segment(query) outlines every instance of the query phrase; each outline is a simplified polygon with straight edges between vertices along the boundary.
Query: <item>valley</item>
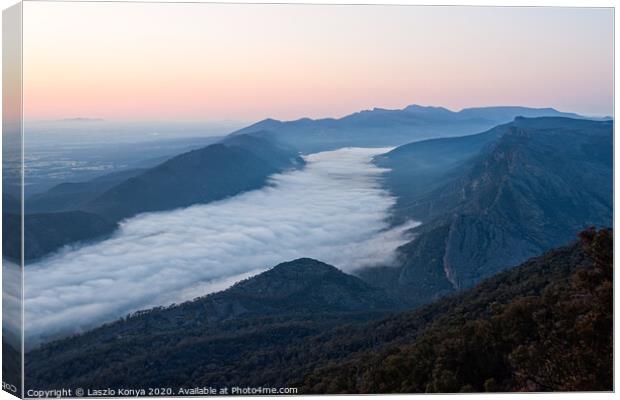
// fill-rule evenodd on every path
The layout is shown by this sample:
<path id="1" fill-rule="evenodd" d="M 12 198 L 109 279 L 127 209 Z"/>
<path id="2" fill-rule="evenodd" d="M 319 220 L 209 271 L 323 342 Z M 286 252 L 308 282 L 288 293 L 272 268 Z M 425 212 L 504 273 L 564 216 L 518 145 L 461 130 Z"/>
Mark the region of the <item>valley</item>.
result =
<path id="1" fill-rule="evenodd" d="M 408 241 L 407 230 L 417 226 L 413 220 L 392 228 L 387 222 L 390 209 L 397 200 L 382 188 L 378 180 L 386 171 L 370 163 L 373 156 L 390 150 L 347 148 L 308 155 L 303 169 L 270 175 L 266 187 L 207 204 L 154 213 L 143 213 L 123 221 L 111 237 L 94 243 L 67 247 L 38 262 L 30 263 L 26 269 L 26 323 L 28 327 L 27 346 L 36 345 L 41 339 L 76 333 L 141 309 L 181 302 L 226 288 L 237 281 L 256 274 L 277 263 L 301 257 L 311 257 L 330 263 L 347 272 L 378 265 L 391 266 L 396 262 L 395 250 Z M 92 293 L 99 293 L 93 300 Z"/>
<path id="2" fill-rule="evenodd" d="M 67 371 L 66 364 L 104 358 L 109 371 L 87 362 L 68 379 L 71 384 L 94 389 L 110 383 L 138 385 L 127 376 L 140 365 L 166 365 L 166 373 L 158 367 L 141 369 L 140 382 L 163 382 L 173 387 L 191 382 L 213 385 L 296 385 L 303 393 L 382 392 L 390 382 L 387 376 L 375 379 L 365 370 L 367 386 L 353 386 L 346 369 L 362 367 L 379 354 L 392 354 L 392 348 L 443 352 L 427 342 L 445 327 L 458 333 L 463 327 L 457 316 L 465 306 L 484 325 L 488 315 L 483 306 L 499 300 L 509 308 L 522 306 L 520 297 L 539 296 L 539 307 L 547 307 L 544 289 L 596 264 L 601 248 L 575 244 L 575 236 L 608 242 L 611 230 L 592 231 L 590 227 L 610 227 L 613 121 L 570 118 L 544 108 L 551 116 L 519 117 L 475 134 L 403 142 L 402 125 L 408 118 L 466 120 L 480 110 L 452 113 L 436 108 L 409 107 L 401 113 L 375 110 L 339 120 L 385 123 L 386 136 L 372 144 L 384 147 L 348 147 L 348 129 L 334 128 L 339 137 L 316 146 L 275 122 L 236 132 L 220 141 L 176 156 L 152 167 L 119 171 L 82 182 L 61 184 L 26 199 L 26 236 L 25 301 L 26 345 L 32 381 L 42 388 L 57 380 L 54 370 Z M 506 378 L 514 366 L 506 364 L 507 353 L 497 353 L 498 374 L 453 377 L 459 382 L 420 375 L 408 390 L 511 390 L 536 384 Z M 607 376 L 581 383 L 591 388 L 607 387 Z M 8 207 L 4 227 L 18 226 L 19 220 Z M 513 108 L 483 111 L 502 120 Z M 20 243 L 4 242 L 4 256 L 8 258 Z M 307 120 L 304 129 L 320 129 L 324 121 Z M 265 369 L 244 381 L 240 373 Z M 229 346 L 235 347 L 236 358 L 227 358 Z M 606 298 L 601 298 L 601 315 L 606 315 Z M 388 117 L 400 121 L 394 124 L 376 121 Z M 502 343 L 513 358 L 513 343 Z M 471 298 L 482 290 L 484 301 Z M 145 345 L 148 341 L 158 346 L 157 352 Z M 410 137 L 422 138 L 413 130 Z"/>

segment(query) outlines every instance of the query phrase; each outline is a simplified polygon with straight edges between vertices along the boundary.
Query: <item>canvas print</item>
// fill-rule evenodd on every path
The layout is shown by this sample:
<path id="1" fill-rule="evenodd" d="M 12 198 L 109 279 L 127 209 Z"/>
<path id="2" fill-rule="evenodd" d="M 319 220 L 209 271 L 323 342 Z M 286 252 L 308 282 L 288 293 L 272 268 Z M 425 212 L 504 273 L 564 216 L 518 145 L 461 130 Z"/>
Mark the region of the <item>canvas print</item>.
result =
<path id="1" fill-rule="evenodd" d="M 25 1 L 4 12 L 3 139 L 3 390 L 20 397 L 83 397 L 415 393 L 613 391 L 613 8 L 164 3 Z"/>

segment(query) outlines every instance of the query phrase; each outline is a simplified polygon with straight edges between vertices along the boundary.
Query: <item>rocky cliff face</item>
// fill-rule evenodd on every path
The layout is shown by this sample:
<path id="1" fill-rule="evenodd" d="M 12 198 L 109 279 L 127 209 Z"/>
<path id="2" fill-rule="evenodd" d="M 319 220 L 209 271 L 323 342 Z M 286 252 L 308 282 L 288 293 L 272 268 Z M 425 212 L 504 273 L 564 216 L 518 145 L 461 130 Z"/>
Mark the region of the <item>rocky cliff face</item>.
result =
<path id="1" fill-rule="evenodd" d="M 412 302 L 426 301 L 451 291 L 469 287 L 484 278 L 535 255 L 567 242 L 579 231 L 589 226 L 612 226 L 612 121 L 601 122 L 560 118 L 542 118 L 532 119 L 518 118 L 512 123 L 502 127 L 494 139 L 481 146 L 479 152 L 471 158 L 458 160 L 458 170 L 446 168 L 438 179 L 437 188 L 417 198 L 409 198 L 409 203 L 397 212 L 426 222 L 415 230 L 417 238 L 401 248 L 402 269 L 396 284 L 420 297 Z M 397 185 L 406 185 L 407 165 L 399 164 L 393 174 L 401 174 Z M 414 181 L 419 171 L 414 168 L 410 175 Z M 395 193 L 406 190 L 394 186 Z"/>

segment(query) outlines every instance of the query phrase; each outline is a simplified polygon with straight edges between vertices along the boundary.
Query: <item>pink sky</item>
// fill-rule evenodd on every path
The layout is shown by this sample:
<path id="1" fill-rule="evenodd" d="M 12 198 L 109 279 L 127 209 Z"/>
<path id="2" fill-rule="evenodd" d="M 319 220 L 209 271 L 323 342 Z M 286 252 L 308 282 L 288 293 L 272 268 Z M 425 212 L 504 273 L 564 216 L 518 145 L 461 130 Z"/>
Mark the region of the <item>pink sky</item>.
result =
<path id="1" fill-rule="evenodd" d="M 195 121 L 234 120 L 251 121 L 268 117 L 283 119 L 338 116 L 373 107 L 400 108 L 410 104 L 439 105 L 454 109 L 473 106 L 504 105 L 549 106 L 590 115 L 611 115 L 613 102 L 613 13 L 611 9 L 364 6 L 100 3 L 25 2 L 24 15 L 24 112 L 27 120 L 87 117 L 114 120 L 160 120 Z"/>

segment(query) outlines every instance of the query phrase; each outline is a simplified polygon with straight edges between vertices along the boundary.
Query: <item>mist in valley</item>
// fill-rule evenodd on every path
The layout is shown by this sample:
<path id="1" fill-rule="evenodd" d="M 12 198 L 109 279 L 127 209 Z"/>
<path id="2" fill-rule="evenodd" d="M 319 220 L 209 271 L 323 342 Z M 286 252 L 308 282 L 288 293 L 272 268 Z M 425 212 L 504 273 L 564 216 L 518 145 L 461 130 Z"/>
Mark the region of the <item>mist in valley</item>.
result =
<path id="1" fill-rule="evenodd" d="M 379 179 L 386 171 L 369 162 L 373 156 L 390 150 L 385 148 L 346 148 L 306 156 L 307 165 L 304 169 L 273 175 L 266 187 L 220 201 L 167 212 L 147 213 L 123 221 L 119 230 L 109 239 L 85 246 L 68 247 L 26 268 L 26 331 L 31 345 L 48 338 L 80 331 L 123 316 L 136 310 L 186 301 L 228 287 L 238 281 L 261 272 L 279 263 L 301 257 L 311 257 L 331 264 L 349 273 L 365 266 L 395 265 L 395 250 L 407 241 L 407 231 L 418 223 L 411 221 L 395 228 L 388 224 L 388 214 L 396 199 L 382 187 Z"/>

